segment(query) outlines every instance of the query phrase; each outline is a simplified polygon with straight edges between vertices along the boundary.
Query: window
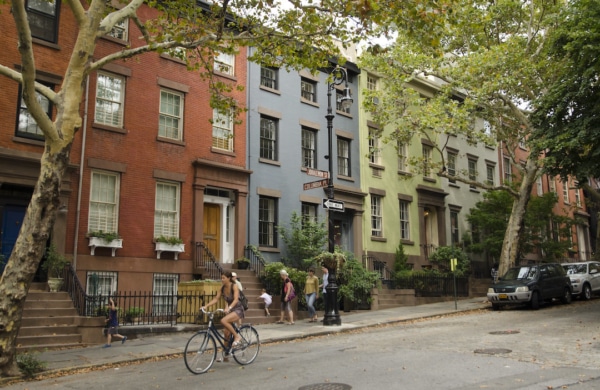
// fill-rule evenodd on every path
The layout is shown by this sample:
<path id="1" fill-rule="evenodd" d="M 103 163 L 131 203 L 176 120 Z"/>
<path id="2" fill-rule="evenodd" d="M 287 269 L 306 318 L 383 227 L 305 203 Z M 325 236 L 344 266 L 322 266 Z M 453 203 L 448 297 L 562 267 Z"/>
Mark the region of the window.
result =
<path id="1" fill-rule="evenodd" d="M 376 91 L 377 89 L 377 78 L 369 74 L 368 76 L 367 74 L 367 89 L 371 91 Z"/>
<path id="2" fill-rule="evenodd" d="M 97 79 L 95 122 L 99 124 L 122 128 L 123 126 L 123 109 L 125 86 L 125 78 L 100 72 Z"/>
<path id="3" fill-rule="evenodd" d="M 315 160 L 316 152 L 316 131 L 310 128 L 302 127 L 302 167 L 311 168 L 316 169 L 316 158 Z"/>
<path id="4" fill-rule="evenodd" d="M 459 237 L 460 237 L 459 233 L 458 216 L 458 212 L 456 211 L 451 210 L 450 212 L 451 236 L 451 242 L 453 246 L 459 244 Z"/>
<path id="5" fill-rule="evenodd" d="M 219 73 L 226 74 L 232 76 L 236 73 L 234 72 L 235 68 L 235 58 L 234 54 L 220 53 L 215 57 L 214 64 L 214 70 Z"/>
<path id="6" fill-rule="evenodd" d="M 158 237 L 162 236 L 169 237 L 179 237 L 179 225 L 180 215 L 179 211 L 180 197 L 180 188 L 179 184 L 168 183 L 164 182 L 158 182 L 156 185 L 155 212 L 154 221 L 154 237 Z"/>
<path id="7" fill-rule="evenodd" d="M 114 26 L 111 30 L 107 35 L 120 40 L 127 41 L 128 39 L 128 20 L 124 20 L 120 21 L 116 24 Z"/>
<path id="8" fill-rule="evenodd" d="M 346 106 L 348 107 L 343 107 L 342 104 L 342 100 L 345 96 L 344 92 L 336 89 L 336 111 L 348 114 L 350 114 L 350 109 L 351 105 Z"/>
<path id="9" fill-rule="evenodd" d="M 475 182 L 478 180 L 477 161 L 478 160 L 472 159 L 468 159 L 468 170 L 469 180 Z M 470 188 L 474 188 L 476 187 L 473 183 L 472 185 L 471 183 Z"/>
<path id="10" fill-rule="evenodd" d="M 115 174 L 93 171 L 91 181 L 91 187 L 90 202 L 88 224 L 88 231 L 118 232 L 118 209 L 119 187 L 119 176 Z"/>
<path id="11" fill-rule="evenodd" d="M 563 201 L 565 204 L 569 204 L 570 203 L 569 194 L 568 181 L 562 181 L 563 200 Z"/>
<path id="12" fill-rule="evenodd" d="M 351 177 L 350 162 L 350 140 L 342 138 L 338 138 L 337 142 L 337 146 L 338 158 L 337 157 L 338 165 L 338 175 Z"/>
<path id="13" fill-rule="evenodd" d="M 22 97 L 22 90 L 20 87 L 19 96 L 20 105 L 19 108 L 19 114 L 16 132 L 16 136 L 44 140 L 44 136 L 42 131 L 37 124 L 33 117 L 29 112 L 24 100 Z M 46 97 L 36 92 L 36 98 L 50 119 L 52 116 L 52 105 Z M 53 86 L 47 86 L 53 89 Z"/>
<path id="14" fill-rule="evenodd" d="M 213 127 L 212 146 L 219 149 L 223 149 L 229 151 L 233 151 L 233 116 L 231 110 L 224 113 L 215 108 L 213 111 Z"/>
<path id="15" fill-rule="evenodd" d="M 488 185 L 493 186 L 495 185 L 494 179 L 495 175 L 495 166 L 490 164 L 487 164 L 486 167 L 486 181 Z"/>
<path id="16" fill-rule="evenodd" d="M 503 161 L 503 165 L 504 181 L 508 183 L 511 182 L 512 176 L 511 165 L 510 158 L 504 156 Z"/>
<path id="17" fill-rule="evenodd" d="M 371 164 L 381 165 L 381 147 L 379 135 L 379 131 L 373 128 L 369 128 L 369 160 Z"/>
<path id="18" fill-rule="evenodd" d="M 161 89 L 160 98 L 159 129 L 159 136 L 180 141 L 182 140 L 183 122 L 183 106 L 184 100 L 182 94 Z"/>
<path id="19" fill-rule="evenodd" d="M 302 223 L 304 224 L 304 222 L 316 223 L 318 222 L 317 213 L 317 207 L 319 207 L 315 204 L 307 203 L 303 202 L 301 206 Z"/>
<path id="20" fill-rule="evenodd" d="M 58 28 L 59 20 L 60 0 L 27 0 L 26 10 L 32 37 L 41 39 L 48 42 L 57 43 L 58 39 Z"/>
<path id="21" fill-rule="evenodd" d="M 372 195 L 371 193 L 371 235 L 375 237 L 383 237 L 382 228 L 382 196 Z"/>
<path id="22" fill-rule="evenodd" d="M 551 192 L 556 193 L 556 181 L 554 177 L 548 179 L 549 181 L 549 187 Z"/>
<path id="23" fill-rule="evenodd" d="M 261 67 L 261 86 L 272 89 L 277 90 L 278 88 L 278 69 L 273 68 Z"/>
<path id="24" fill-rule="evenodd" d="M 175 314 L 177 311 L 177 286 L 179 279 L 178 274 L 154 274 L 153 281 L 153 294 L 154 296 L 152 308 L 152 316 Z"/>
<path id="25" fill-rule="evenodd" d="M 260 157 L 265 159 L 272 160 L 276 161 L 278 159 L 277 152 L 277 140 L 278 136 L 277 132 L 278 128 L 278 122 L 276 119 L 268 117 L 261 115 L 260 120 Z"/>
<path id="26" fill-rule="evenodd" d="M 400 238 L 403 240 L 410 240 L 409 217 L 409 201 L 400 200 Z"/>
<path id="27" fill-rule="evenodd" d="M 427 145 L 422 145 L 423 167 L 423 176 L 427 177 L 431 177 L 431 167 L 432 151 L 432 147 L 431 147 Z"/>
<path id="28" fill-rule="evenodd" d="M 277 203 L 276 199 L 263 196 L 259 196 L 259 225 L 258 229 L 259 239 L 259 245 L 267 247 L 277 247 L 276 224 L 276 207 Z"/>
<path id="29" fill-rule="evenodd" d="M 407 145 L 404 143 L 398 142 L 397 146 L 398 160 L 398 170 L 402 172 L 407 172 L 409 171 L 408 164 L 408 154 Z"/>
<path id="30" fill-rule="evenodd" d="M 456 176 L 456 171 L 457 153 L 453 152 L 448 152 L 447 155 L 447 167 L 448 175 L 452 176 L 452 177 Z M 456 181 L 457 180 L 451 179 L 449 179 L 450 183 L 455 183 Z"/>
<path id="31" fill-rule="evenodd" d="M 578 182 L 575 182 L 574 184 L 575 190 L 574 192 L 575 196 L 575 200 L 577 208 L 582 206 L 581 201 L 580 190 L 578 187 Z"/>
<path id="32" fill-rule="evenodd" d="M 306 78 L 301 78 L 301 97 L 306 100 L 312 102 L 317 102 L 316 95 L 316 82 Z"/>
<path id="33" fill-rule="evenodd" d="M 113 295 L 117 290 L 117 272 L 93 271 L 88 271 L 86 277 L 87 281 L 86 286 L 86 294 L 93 297 L 102 296 L 102 301 L 95 300 L 91 301 L 89 310 L 86 306 L 86 314 L 90 316 L 96 316 L 98 309 L 104 309 L 108 303 L 108 297 Z"/>

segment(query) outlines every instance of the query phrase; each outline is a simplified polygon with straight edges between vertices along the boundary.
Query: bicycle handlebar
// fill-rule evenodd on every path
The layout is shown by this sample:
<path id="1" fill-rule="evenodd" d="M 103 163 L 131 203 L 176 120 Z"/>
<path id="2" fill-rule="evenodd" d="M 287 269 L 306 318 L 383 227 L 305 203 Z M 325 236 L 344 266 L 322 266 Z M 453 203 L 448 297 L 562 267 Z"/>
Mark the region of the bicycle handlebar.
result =
<path id="1" fill-rule="evenodd" d="M 207 310 L 203 307 L 201 307 L 201 311 L 206 314 L 214 313 L 215 312 L 225 312 L 225 310 L 223 309 L 216 309 L 215 311 L 211 312 L 205 311 Z"/>

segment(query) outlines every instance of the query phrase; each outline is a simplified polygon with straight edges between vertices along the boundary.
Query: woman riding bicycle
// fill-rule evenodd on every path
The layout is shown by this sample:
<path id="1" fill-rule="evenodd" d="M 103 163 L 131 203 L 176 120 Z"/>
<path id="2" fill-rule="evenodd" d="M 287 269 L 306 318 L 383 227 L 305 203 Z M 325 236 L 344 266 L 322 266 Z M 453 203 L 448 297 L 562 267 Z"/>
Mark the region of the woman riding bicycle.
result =
<path id="1" fill-rule="evenodd" d="M 217 296 L 204 306 L 201 307 L 201 310 L 217 303 L 222 296 L 223 296 L 228 305 L 225 309 L 226 314 L 220 321 L 224 328 L 225 339 L 229 340 L 231 334 L 234 334 L 234 341 L 232 346 L 236 347 L 241 340 L 241 336 L 236 333 L 232 324 L 244 318 L 244 310 L 239 298 L 239 290 L 236 284 L 232 279 L 232 273 L 229 271 L 225 271 L 221 276 L 222 288 L 217 291 Z"/>

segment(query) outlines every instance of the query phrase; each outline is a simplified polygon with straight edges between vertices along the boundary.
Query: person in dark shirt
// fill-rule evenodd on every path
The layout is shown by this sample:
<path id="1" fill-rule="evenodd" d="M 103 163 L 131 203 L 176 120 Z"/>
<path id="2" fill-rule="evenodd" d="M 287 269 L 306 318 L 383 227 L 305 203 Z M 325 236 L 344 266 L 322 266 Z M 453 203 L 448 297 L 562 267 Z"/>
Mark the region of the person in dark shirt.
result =
<path id="1" fill-rule="evenodd" d="M 107 341 L 103 348 L 111 347 L 111 341 L 113 336 L 121 339 L 122 345 L 127 340 L 127 336 L 120 335 L 118 332 L 118 312 L 116 307 L 112 298 L 110 298 L 108 308 L 108 317 L 105 321 L 107 322 Z"/>

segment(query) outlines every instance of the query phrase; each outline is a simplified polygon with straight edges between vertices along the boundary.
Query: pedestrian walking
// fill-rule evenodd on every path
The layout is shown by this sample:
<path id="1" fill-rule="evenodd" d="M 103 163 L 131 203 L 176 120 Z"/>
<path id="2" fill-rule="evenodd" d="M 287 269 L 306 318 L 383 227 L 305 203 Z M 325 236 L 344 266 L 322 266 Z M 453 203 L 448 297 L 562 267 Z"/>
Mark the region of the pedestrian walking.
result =
<path id="1" fill-rule="evenodd" d="M 114 302 L 113 298 L 109 298 L 108 313 L 108 317 L 105 321 L 107 322 L 107 328 L 106 333 L 107 337 L 107 341 L 103 348 L 107 348 L 111 346 L 112 337 L 116 337 L 120 339 L 122 344 L 126 342 L 127 336 L 120 335 L 118 332 L 118 312 Z"/>
<path id="2" fill-rule="evenodd" d="M 309 274 L 306 279 L 305 288 L 305 296 L 308 310 L 309 318 L 309 322 L 317 322 L 318 319 L 314 305 L 317 298 L 318 300 L 318 294 L 320 286 L 319 283 L 319 278 L 314 275 L 315 269 L 312 267 L 308 270 Z"/>
<path id="3" fill-rule="evenodd" d="M 494 284 L 497 283 L 498 277 L 498 271 L 499 265 L 500 264 L 496 263 L 492 266 L 491 272 L 491 276 Z"/>
<path id="4" fill-rule="evenodd" d="M 266 317 L 270 317 L 270 315 L 269 308 L 272 302 L 272 296 L 267 293 L 266 291 L 267 290 L 263 288 L 261 292 L 262 292 L 260 296 L 257 298 L 262 299 L 263 299 L 265 307 L 264 309 L 265 311 L 265 315 Z"/>
<path id="5" fill-rule="evenodd" d="M 236 273 L 231 271 L 232 279 L 234 281 L 238 288 L 241 293 L 243 291 L 243 287 L 241 282 Z M 242 319 L 241 317 L 238 321 L 238 325 L 241 326 L 242 326 Z"/>
<path id="6" fill-rule="evenodd" d="M 279 324 L 283 324 L 285 315 L 287 312 L 289 320 L 288 325 L 294 325 L 293 311 L 291 305 L 291 301 L 295 296 L 295 292 L 292 283 L 286 270 L 282 269 L 280 272 L 280 275 L 283 281 L 281 293 L 281 309 L 280 320 L 276 322 Z"/>

